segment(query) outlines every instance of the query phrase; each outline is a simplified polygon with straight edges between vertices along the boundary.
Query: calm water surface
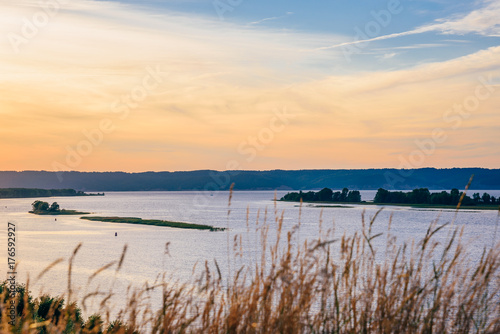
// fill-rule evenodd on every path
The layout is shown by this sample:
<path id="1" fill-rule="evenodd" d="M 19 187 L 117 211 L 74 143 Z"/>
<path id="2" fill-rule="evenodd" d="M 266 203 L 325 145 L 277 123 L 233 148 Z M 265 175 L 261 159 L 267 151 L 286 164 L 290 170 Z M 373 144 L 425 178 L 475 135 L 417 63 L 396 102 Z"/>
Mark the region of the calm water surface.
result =
<path id="1" fill-rule="evenodd" d="M 283 228 L 286 232 L 298 223 L 299 209 L 296 203 L 276 202 L 276 209 L 272 200 L 275 193 L 271 191 L 236 191 L 233 195 L 228 217 L 228 192 L 203 193 L 199 192 L 109 192 L 103 197 L 67 197 L 42 199 L 49 202 L 57 201 L 62 208 L 91 212 L 96 215 L 147 218 L 196 223 L 230 228 L 230 232 L 212 232 L 148 226 L 83 221 L 77 216 L 38 216 L 27 213 L 35 199 L 0 199 L 0 219 L 3 226 L 0 233 L 0 249 L 4 250 L 3 261 L 0 267 L 0 275 L 5 277 L 7 270 L 6 258 L 7 222 L 16 223 L 17 241 L 18 280 L 24 283 L 29 276 L 32 283 L 30 290 L 37 294 L 43 292 L 62 294 L 67 291 L 68 273 L 68 261 L 75 247 L 82 242 L 82 246 L 74 260 L 72 282 L 80 297 L 98 287 L 105 290 L 111 288 L 117 293 L 112 302 L 119 306 L 123 305 L 127 286 L 131 285 L 141 287 L 146 281 L 152 284 L 162 272 L 172 281 L 187 282 L 193 278 L 193 267 L 196 263 L 203 264 L 205 260 L 219 262 L 223 274 L 227 273 L 228 262 L 227 258 L 228 238 L 232 242 L 234 234 L 241 234 L 244 245 L 243 259 L 234 259 L 230 246 L 231 258 L 229 265 L 233 268 L 243 264 L 250 264 L 260 258 L 261 247 L 255 230 L 259 213 L 258 224 L 262 225 L 267 207 L 267 220 L 270 224 L 270 243 L 276 234 L 275 211 L 279 216 L 284 212 Z M 363 211 L 368 219 L 376 213 L 379 206 L 359 205 L 341 208 L 317 208 L 304 205 L 301 214 L 301 226 L 295 240 L 299 243 L 318 236 L 321 218 L 323 229 L 335 227 L 336 234 L 352 235 L 361 228 L 361 218 Z M 423 238 L 431 221 L 438 219 L 440 224 L 453 221 L 456 213 L 452 210 L 416 209 L 406 207 L 386 207 L 377 218 L 373 233 L 387 232 L 389 219 L 392 215 L 392 232 L 400 242 Z M 494 211 L 464 210 L 457 215 L 454 226 L 465 226 L 464 238 L 471 258 L 479 257 L 484 247 L 492 245 L 496 237 L 498 213 Z M 114 267 L 105 271 L 89 283 L 89 276 L 101 267 L 120 258 L 124 245 L 129 245 L 122 269 L 116 274 Z M 35 278 L 58 257 L 66 259 L 34 283 Z M 362 191 L 363 200 L 371 200 L 377 191 Z M 450 231 L 445 229 L 437 236 L 444 241 Z M 500 196 L 500 191 L 486 191 L 496 197 Z M 287 191 L 277 191 L 277 198 L 283 196 Z"/>

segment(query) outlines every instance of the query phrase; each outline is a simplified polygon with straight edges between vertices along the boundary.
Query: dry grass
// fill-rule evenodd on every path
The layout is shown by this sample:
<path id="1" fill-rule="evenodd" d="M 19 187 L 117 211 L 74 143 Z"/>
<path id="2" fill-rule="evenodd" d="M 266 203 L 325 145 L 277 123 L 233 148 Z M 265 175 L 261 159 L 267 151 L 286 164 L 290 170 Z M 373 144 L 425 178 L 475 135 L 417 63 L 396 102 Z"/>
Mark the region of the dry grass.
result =
<path id="1" fill-rule="evenodd" d="M 84 307 L 88 299 L 97 298 L 101 299 L 99 314 L 89 317 L 85 322 L 76 303 L 65 304 L 62 298 L 41 297 L 34 299 L 24 292 L 30 287 L 20 288 L 16 298 L 18 315 L 15 326 L 8 325 L 7 308 L 10 302 L 8 287 L 2 287 L 1 305 L 1 333 L 272 333 L 500 333 L 500 244 L 485 250 L 480 260 L 472 262 L 467 258 L 467 250 L 460 239 L 464 230 L 432 222 L 424 239 L 410 243 L 398 243 L 389 228 L 385 235 L 372 233 L 377 215 L 368 221 L 362 216 L 362 229 L 354 235 L 335 236 L 334 227 L 323 231 L 318 239 L 298 245 L 296 241 L 300 231 L 300 222 L 287 233 L 282 232 L 283 215 L 274 207 L 274 219 L 270 220 L 266 209 L 261 222 L 257 221 L 256 228 L 260 235 L 261 259 L 252 265 L 237 267 L 232 260 L 233 271 L 224 277 L 217 262 L 205 264 L 192 285 L 175 286 L 162 279 L 152 285 L 131 292 L 127 302 L 120 310 L 110 310 L 108 304 L 113 292 L 95 291 L 86 295 L 79 305 Z M 234 258 L 243 257 L 243 236 L 235 236 L 230 252 Z M 153 310 L 148 297 L 153 290 L 162 294 L 162 308 Z M 125 254 L 125 249 L 120 260 L 98 270 L 89 280 L 97 280 L 99 273 L 116 265 L 116 273 L 120 270 Z M 72 261 L 78 251 L 78 246 L 71 258 L 68 270 L 68 291 L 65 299 L 72 301 L 71 273 Z M 385 238 L 385 248 L 375 247 L 374 242 L 378 238 Z M 269 229 L 277 229 L 275 241 L 269 242 Z M 438 242 L 436 236 L 445 234 L 447 229 L 448 235 L 445 242 Z M 118 315 L 112 322 L 111 311 Z"/>

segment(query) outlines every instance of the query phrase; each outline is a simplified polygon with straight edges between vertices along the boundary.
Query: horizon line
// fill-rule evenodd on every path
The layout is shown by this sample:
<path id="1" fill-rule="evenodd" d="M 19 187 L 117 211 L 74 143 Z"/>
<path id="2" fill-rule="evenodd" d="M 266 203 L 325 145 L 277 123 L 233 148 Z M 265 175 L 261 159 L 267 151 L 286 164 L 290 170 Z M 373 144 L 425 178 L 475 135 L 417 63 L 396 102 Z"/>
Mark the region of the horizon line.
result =
<path id="1" fill-rule="evenodd" d="M 256 170 L 248 169 L 225 170 L 209 169 L 177 170 L 173 171 L 164 170 L 152 171 L 153 170 L 145 171 L 81 171 L 71 170 L 65 171 L 43 170 L 44 169 L 38 170 L 29 169 L 23 170 L 0 170 L 0 173 L 13 172 L 17 173 L 30 172 L 62 173 L 121 173 L 132 174 L 155 173 L 171 173 L 194 172 L 208 171 L 217 172 L 258 172 L 281 171 L 352 171 L 375 170 L 414 170 L 433 169 L 438 170 L 461 169 L 472 169 L 495 170 L 500 170 L 500 168 L 479 167 L 429 167 L 407 168 L 384 167 L 382 168 L 314 168 L 292 169 L 283 169 L 279 168 L 273 169 L 261 169 L 263 170 L 255 169 Z"/>

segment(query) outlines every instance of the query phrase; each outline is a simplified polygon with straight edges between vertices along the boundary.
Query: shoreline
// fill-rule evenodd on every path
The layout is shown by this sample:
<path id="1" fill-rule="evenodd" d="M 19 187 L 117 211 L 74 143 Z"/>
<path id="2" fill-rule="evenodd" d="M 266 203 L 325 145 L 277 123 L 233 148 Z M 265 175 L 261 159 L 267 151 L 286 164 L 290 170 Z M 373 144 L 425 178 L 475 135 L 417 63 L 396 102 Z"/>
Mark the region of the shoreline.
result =
<path id="1" fill-rule="evenodd" d="M 337 208 L 341 207 L 348 208 L 352 208 L 352 205 L 366 205 L 386 207 L 387 206 L 395 206 L 415 208 L 432 209 L 447 209 L 456 210 L 458 206 L 452 205 L 443 205 L 421 204 L 397 203 L 384 203 L 362 202 L 336 202 L 314 201 L 304 201 L 301 203 L 314 204 L 320 204 L 320 206 L 310 206 L 313 207 L 332 207 Z M 461 206 L 457 209 L 462 210 L 483 210 L 492 211 L 490 210 L 500 211 L 500 206 L 494 205 L 480 205 L 476 206 Z M 296 201 L 277 200 L 278 202 L 299 203 L 301 201 Z M 332 204 L 330 205 L 324 205 L 326 204 Z"/>
<path id="2" fill-rule="evenodd" d="M 86 212 L 81 212 L 74 210 L 68 210 L 62 209 L 62 210 L 54 212 L 39 212 L 29 211 L 28 213 L 36 215 L 87 215 L 92 213 Z"/>

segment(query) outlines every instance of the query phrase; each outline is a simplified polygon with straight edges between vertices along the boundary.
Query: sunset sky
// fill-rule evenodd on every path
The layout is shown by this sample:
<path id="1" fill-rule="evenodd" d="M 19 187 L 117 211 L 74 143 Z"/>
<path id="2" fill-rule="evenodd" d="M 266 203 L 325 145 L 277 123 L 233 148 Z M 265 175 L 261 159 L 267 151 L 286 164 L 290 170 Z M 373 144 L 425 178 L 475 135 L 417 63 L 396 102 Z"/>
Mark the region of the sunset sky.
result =
<path id="1" fill-rule="evenodd" d="M 415 0 L 361 1 L 168 0 L 162 1 L 0 0 L 0 136 L 0 170 L 158 171 L 208 169 L 257 169 L 473 167 L 500 168 L 500 1 Z"/>

